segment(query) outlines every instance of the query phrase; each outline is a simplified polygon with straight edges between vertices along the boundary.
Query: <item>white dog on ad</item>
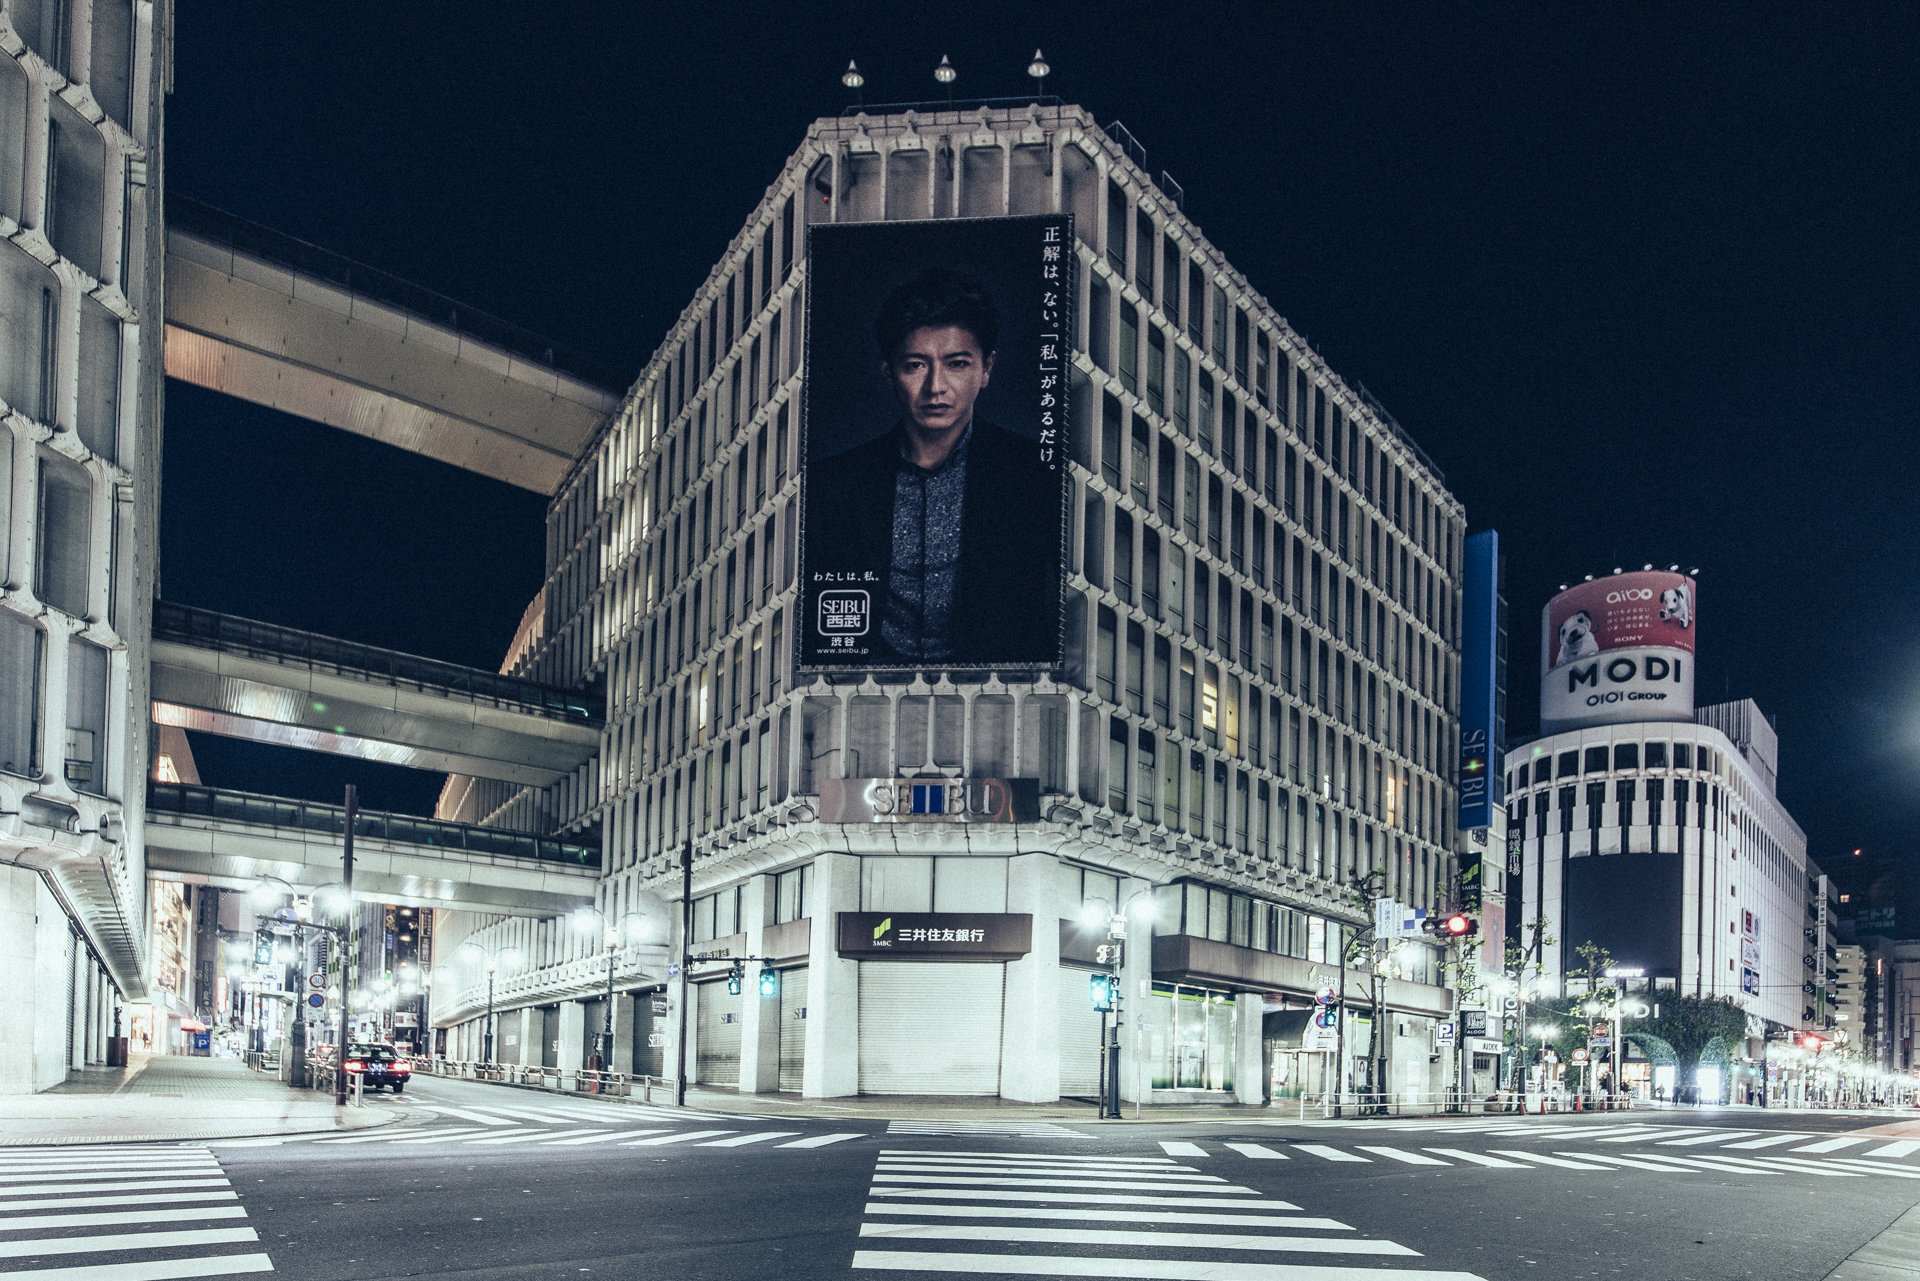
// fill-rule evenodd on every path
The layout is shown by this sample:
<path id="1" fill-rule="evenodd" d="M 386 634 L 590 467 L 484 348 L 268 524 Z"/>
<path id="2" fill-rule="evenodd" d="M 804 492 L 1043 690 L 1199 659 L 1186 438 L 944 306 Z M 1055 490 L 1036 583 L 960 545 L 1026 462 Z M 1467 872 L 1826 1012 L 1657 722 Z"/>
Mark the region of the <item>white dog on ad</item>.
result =
<path id="1" fill-rule="evenodd" d="M 1570 616 L 1561 623 L 1558 631 L 1559 645 L 1554 667 L 1558 667 L 1578 659 L 1595 656 L 1600 652 L 1590 615 L 1585 611 L 1579 611 Z"/>

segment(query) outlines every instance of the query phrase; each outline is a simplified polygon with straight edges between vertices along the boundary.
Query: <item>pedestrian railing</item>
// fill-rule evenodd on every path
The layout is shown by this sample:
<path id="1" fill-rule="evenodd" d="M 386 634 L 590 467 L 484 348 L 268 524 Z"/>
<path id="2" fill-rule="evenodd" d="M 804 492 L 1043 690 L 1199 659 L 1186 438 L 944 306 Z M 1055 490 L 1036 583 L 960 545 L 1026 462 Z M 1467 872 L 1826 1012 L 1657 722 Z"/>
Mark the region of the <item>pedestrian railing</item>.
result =
<path id="1" fill-rule="evenodd" d="M 414 1072 L 448 1078 L 507 1084 L 556 1092 L 595 1094 L 612 1097 L 637 1097 L 651 1104 L 653 1089 L 662 1088 L 671 1096 L 670 1082 L 658 1076 L 591 1069 L 566 1069 L 537 1065 L 491 1063 L 419 1057 L 411 1060 Z"/>
<path id="2" fill-rule="evenodd" d="M 1566 1092 L 1530 1092 L 1496 1091 L 1483 1096 L 1459 1091 L 1427 1092 L 1361 1092 L 1304 1094 L 1299 1096 L 1299 1117 L 1346 1117 L 1505 1113 L 1549 1113 L 1630 1109 L 1636 1104 L 1632 1096 L 1588 1097 Z"/>

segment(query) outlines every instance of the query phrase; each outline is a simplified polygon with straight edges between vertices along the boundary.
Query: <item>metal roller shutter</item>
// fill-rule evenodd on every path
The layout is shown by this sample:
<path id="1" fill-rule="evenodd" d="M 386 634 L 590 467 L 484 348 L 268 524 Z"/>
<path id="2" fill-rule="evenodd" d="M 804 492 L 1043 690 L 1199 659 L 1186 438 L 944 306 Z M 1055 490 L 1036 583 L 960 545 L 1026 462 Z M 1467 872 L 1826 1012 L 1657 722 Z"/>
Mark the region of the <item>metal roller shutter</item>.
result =
<path id="1" fill-rule="evenodd" d="M 859 1089 L 862 1094 L 907 1094 L 998 1095 L 1005 968 L 1002 964 L 863 962 L 859 973 Z"/>
<path id="2" fill-rule="evenodd" d="M 1059 1091 L 1062 1096 L 1092 1098 L 1098 1095 L 1102 1014 L 1091 1005 L 1089 977 L 1094 971 L 1063 966 L 1060 970 L 1059 1020 Z"/>
<path id="3" fill-rule="evenodd" d="M 699 984 L 697 994 L 696 1080 L 701 1084 L 738 1088 L 739 1082 L 741 996 L 729 994 L 724 981 Z"/>
<path id="4" fill-rule="evenodd" d="M 782 1091 L 798 1092 L 803 1088 L 806 1030 L 805 1017 L 808 987 L 808 969 L 804 967 L 781 972 L 780 979 L 779 1054 L 779 1075 L 778 1088 Z"/>

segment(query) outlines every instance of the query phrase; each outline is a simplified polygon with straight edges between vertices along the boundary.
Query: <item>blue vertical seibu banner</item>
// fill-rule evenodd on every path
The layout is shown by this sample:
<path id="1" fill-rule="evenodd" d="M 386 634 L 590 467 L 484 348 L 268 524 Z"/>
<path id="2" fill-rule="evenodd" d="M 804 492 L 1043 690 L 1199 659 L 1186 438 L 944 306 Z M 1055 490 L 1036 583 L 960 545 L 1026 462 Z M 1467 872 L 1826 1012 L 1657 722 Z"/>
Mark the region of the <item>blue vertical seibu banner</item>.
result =
<path id="1" fill-rule="evenodd" d="M 1492 775 L 1500 766 L 1494 758 L 1498 608 L 1498 531 L 1488 530 L 1467 537 L 1464 547 L 1464 589 L 1458 799 L 1458 825 L 1461 830 L 1485 829 L 1490 825 L 1493 800 Z"/>

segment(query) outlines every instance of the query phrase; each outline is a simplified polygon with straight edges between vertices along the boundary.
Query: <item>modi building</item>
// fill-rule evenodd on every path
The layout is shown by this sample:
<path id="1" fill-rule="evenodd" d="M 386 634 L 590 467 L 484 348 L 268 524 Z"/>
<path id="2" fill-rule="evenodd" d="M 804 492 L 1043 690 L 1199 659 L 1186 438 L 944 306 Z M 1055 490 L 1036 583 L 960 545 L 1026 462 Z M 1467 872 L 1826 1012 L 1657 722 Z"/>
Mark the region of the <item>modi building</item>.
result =
<path id="1" fill-rule="evenodd" d="M 506 670 L 557 686 L 605 690 L 607 727 L 597 760 L 550 788 L 453 778 L 442 815 L 550 833 L 599 833 L 605 869 L 591 920 L 442 915 L 441 954 L 485 958 L 435 987 L 435 1019 L 448 1058 L 483 1057 L 491 982 L 496 1059 L 576 1068 L 611 1028 L 610 1068 L 672 1075 L 684 1001 L 687 1072 L 698 1085 L 807 1095 L 964 1094 L 1041 1101 L 1096 1092 L 1102 1032 L 1088 977 L 1118 972 L 1121 1096 L 1148 1102 L 1231 1101 L 1333 1087 L 1332 1056 L 1300 1043 L 1315 991 L 1337 985 L 1341 945 L 1373 918 L 1360 888 L 1421 908 L 1445 906 L 1455 872 L 1463 508 L 1432 463 L 1372 397 L 1335 374 L 1132 158 L 1139 146 L 1075 106 L 847 115 L 816 122 L 550 505 L 545 588 L 524 622 Z M 1374 1069 L 1353 1032 L 1346 1081 L 1385 1069 L 1392 1090 L 1445 1088 L 1435 1024 L 1452 1012 L 1431 948 L 1408 942 L 1393 954 Z"/>

